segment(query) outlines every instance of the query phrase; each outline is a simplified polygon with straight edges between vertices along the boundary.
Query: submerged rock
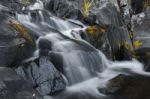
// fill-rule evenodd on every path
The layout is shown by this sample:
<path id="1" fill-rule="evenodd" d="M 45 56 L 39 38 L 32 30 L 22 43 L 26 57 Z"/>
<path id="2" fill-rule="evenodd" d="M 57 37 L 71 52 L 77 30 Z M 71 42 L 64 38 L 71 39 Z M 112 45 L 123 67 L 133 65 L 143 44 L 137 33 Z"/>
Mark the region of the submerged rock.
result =
<path id="1" fill-rule="evenodd" d="M 31 63 L 24 65 L 26 66 L 22 66 L 17 69 L 16 68 L 17 73 L 25 79 L 26 79 L 32 82 L 34 88 L 35 88 L 43 95 L 56 94 L 56 93 L 61 91 L 65 89 L 66 85 L 65 80 L 64 82 L 63 76 L 54 66 L 50 61 L 48 57 L 42 57 L 38 59 L 37 59 L 32 62 L 29 62 Z"/>
<path id="2" fill-rule="evenodd" d="M 18 76 L 14 70 L 9 68 L 1 67 L 0 68 L 0 99 L 42 99 L 38 92 L 33 89 L 32 84 L 25 80 L 24 80 Z"/>
<path id="3" fill-rule="evenodd" d="M 102 59 L 104 58 L 101 54 L 100 56 L 100 52 L 93 52 L 77 51 L 72 51 L 70 52 L 51 52 L 50 55 L 51 59 L 53 63 L 56 67 L 59 70 L 64 74 L 68 81 L 68 85 L 70 86 L 81 82 L 89 79 L 93 77 L 97 76 L 98 71 L 99 72 L 102 72 L 106 67 L 107 65 L 102 61 L 106 61 Z"/>

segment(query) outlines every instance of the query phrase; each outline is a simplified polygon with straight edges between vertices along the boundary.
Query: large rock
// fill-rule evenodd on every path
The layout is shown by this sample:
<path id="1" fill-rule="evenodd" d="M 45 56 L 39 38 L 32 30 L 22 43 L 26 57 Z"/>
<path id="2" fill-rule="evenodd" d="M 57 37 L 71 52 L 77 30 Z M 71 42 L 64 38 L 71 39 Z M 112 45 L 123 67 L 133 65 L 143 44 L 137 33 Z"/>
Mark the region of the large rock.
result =
<path id="1" fill-rule="evenodd" d="M 145 70 L 150 72 L 150 60 L 149 62 L 150 58 L 150 48 L 140 48 L 136 50 L 135 49 L 136 57 L 137 59 L 144 64 L 144 68 Z"/>
<path id="2" fill-rule="evenodd" d="M 38 99 L 42 99 L 40 95 L 33 89 L 32 84 L 25 80 L 24 80 L 17 75 L 15 71 L 9 68 L 1 67 L 0 68 L 0 99 L 35 99 L 33 98 Z"/>
<path id="3" fill-rule="evenodd" d="M 132 10 L 133 14 L 137 14 L 140 13 L 145 10 L 150 6 L 150 1 L 148 0 L 129 0 L 130 2 L 130 3 Z"/>
<path id="4" fill-rule="evenodd" d="M 133 16 L 132 21 L 133 30 L 134 36 L 134 46 L 137 58 L 138 59 L 142 62 L 144 63 L 146 71 L 147 70 L 149 70 L 149 65 L 150 67 L 149 61 L 150 57 L 149 59 L 150 55 L 149 56 L 150 51 L 150 27 L 149 29 L 150 23 L 150 9 L 148 9 L 144 12 Z"/>
<path id="5" fill-rule="evenodd" d="M 118 60 L 131 60 L 132 58 L 132 53 L 133 49 L 131 39 L 130 40 L 129 35 L 127 29 L 126 29 L 123 27 L 111 27 L 107 34 L 108 39 L 112 50 L 112 53 L 113 59 Z"/>
<path id="6" fill-rule="evenodd" d="M 53 13 L 57 16 L 63 18 L 67 18 L 78 19 L 82 20 L 83 19 L 83 15 L 81 10 L 79 8 L 81 8 L 81 6 L 79 7 L 79 4 L 82 4 L 77 2 L 78 1 L 73 1 L 69 0 L 71 1 L 67 0 L 48 0 L 45 4 L 45 8 L 49 10 L 49 11 Z M 83 4 L 83 1 L 82 2 Z"/>
<path id="7" fill-rule="evenodd" d="M 19 4 L 18 4 L 17 0 L 16 1 L 14 0 L 9 0 L 11 1 L 5 0 L 1 0 L 0 3 L 1 4 L 4 6 L 8 7 L 9 9 L 18 11 L 21 10 L 22 6 Z"/>
<path id="8" fill-rule="evenodd" d="M 131 38 L 130 38 L 128 30 L 126 28 L 125 24 L 121 15 L 119 11 L 118 11 L 116 6 L 112 3 L 104 3 L 102 7 L 100 7 L 100 9 L 96 11 L 96 23 L 97 25 L 95 31 L 94 29 L 89 30 L 89 32 L 87 31 L 88 34 L 90 34 L 90 36 L 88 35 L 90 39 L 90 43 L 96 47 L 97 48 L 103 50 L 103 52 L 105 52 L 108 57 L 112 57 L 112 59 L 119 60 L 128 60 L 132 59 L 132 52 L 133 48 L 132 47 Z"/>
<path id="9" fill-rule="evenodd" d="M 26 66 L 22 66 L 17 69 L 16 68 L 17 73 L 25 79 L 26 79 L 32 82 L 34 88 L 35 88 L 43 95 L 56 94 L 56 93 L 61 91 L 65 89 L 66 85 L 65 80 L 64 82 L 63 76 L 54 66 L 50 61 L 48 57 L 44 57 L 44 56 L 40 58 L 35 60 L 34 61 L 30 63 L 25 65 Z"/>
<path id="10" fill-rule="evenodd" d="M 149 27 L 150 23 L 150 9 L 149 9 L 144 12 L 134 16 L 133 15 L 132 22 L 133 27 L 134 39 L 136 41 L 138 40 L 142 43 L 140 47 L 139 45 L 139 48 L 145 47 L 149 48 L 150 46 L 149 44 L 150 40 L 150 31 Z"/>
<path id="11" fill-rule="evenodd" d="M 116 7 L 113 3 L 104 3 L 102 7 L 98 8 L 100 9 L 96 11 L 97 23 L 98 24 L 102 26 L 106 26 L 110 25 L 117 26 L 123 26 L 124 25 L 123 20 L 119 12 Z"/>
<path id="12" fill-rule="evenodd" d="M 58 70 L 59 70 L 64 74 L 68 81 L 68 85 L 73 85 L 89 79 L 98 75 L 96 74 L 99 72 L 101 72 L 106 68 L 107 64 L 105 64 L 103 58 L 104 58 L 101 54 L 101 52 L 93 52 L 77 51 L 72 51 L 70 52 L 51 52 L 50 54 L 51 60 Z"/>
<path id="13" fill-rule="evenodd" d="M 127 75 L 123 75 L 121 74 L 114 78 L 109 81 L 108 86 L 106 89 L 100 89 L 100 93 L 101 92 L 105 94 L 112 95 L 112 99 L 149 99 L 150 97 L 149 93 L 150 89 L 149 82 L 150 84 L 150 77 L 142 75 L 132 75 L 134 76 Z"/>
<path id="14" fill-rule="evenodd" d="M 15 64 L 20 62 L 24 59 L 29 57 L 34 50 L 35 43 L 29 31 L 25 28 L 18 22 L 12 18 L 11 18 L 4 14 L 0 14 L 1 23 L 0 24 L 0 31 L 1 29 L 0 34 L 0 66 L 9 66 L 13 64 L 14 62 Z"/>
<path id="15" fill-rule="evenodd" d="M 0 3 L 1 4 L 5 6 L 6 6 L 12 10 L 18 11 L 22 10 L 23 5 L 24 6 L 27 6 L 35 2 L 37 0 L 1 0 Z"/>

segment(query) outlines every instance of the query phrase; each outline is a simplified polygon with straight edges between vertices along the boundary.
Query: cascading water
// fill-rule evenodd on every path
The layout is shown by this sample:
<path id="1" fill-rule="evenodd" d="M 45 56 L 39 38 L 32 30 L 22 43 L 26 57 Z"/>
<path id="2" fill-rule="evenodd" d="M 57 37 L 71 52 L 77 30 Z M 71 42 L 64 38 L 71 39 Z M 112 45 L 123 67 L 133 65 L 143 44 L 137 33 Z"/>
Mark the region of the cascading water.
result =
<path id="1" fill-rule="evenodd" d="M 107 59 L 103 53 L 93 47 L 85 41 L 81 40 L 80 34 L 76 39 L 71 33 L 71 31 L 74 30 L 78 32 L 80 30 L 84 30 L 85 26 L 81 27 L 81 26 L 61 19 L 54 16 L 48 13 L 44 10 L 35 10 L 31 9 L 34 10 L 30 12 L 27 14 L 18 14 L 18 20 L 23 24 L 30 30 L 38 37 L 37 42 L 37 50 L 41 50 L 41 46 L 43 46 L 43 40 L 46 40 L 48 43 L 45 48 L 49 51 L 46 53 L 52 57 L 57 57 L 58 56 L 62 58 L 62 62 L 55 68 L 59 69 L 60 68 L 63 70 L 60 70 L 66 77 L 68 81 L 68 86 L 65 91 L 61 93 L 58 95 L 50 97 L 51 96 L 45 96 L 45 99 L 113 99 L 103 94 L 99 93 L 97 88 L 101 88 L 105 87 L 108 81 L 109 80 L 114 77 L 122 73 L 127 74 L 134 73 L 142 75 L 150 75 L 150 74 L 143 71 L 142 65 L 138 62 L 134 60 L 129 62 L 112 62 Z M 32 16 L 33 12 L 35 13 L 36 18 Z M 54 61 L 54 65 L 58 65 Z"/>
<path id="2" fill-rule="evenodd" d="M 28 7 L 28 9 L 33 10 L 39 9 L 43 9 L 44 7 L 44 5 L 42 1 L 40 0 L 36 0 L 36 2 Z"/>
<path id="3" fill-rule="evenodd" d="M 72 35 L 71 34 L 67 37 L 64 35 L 57 32 L 46 31 L 36 25 L 36 24 L 29 21 L 25 21 L 25 23 L 22 21 L 21 21 L 24 25 L 26 23 L 27 27 L 30 27 L 31 30 L 37 32 L 36 28 L 34 28 L 35 26 L 41 29 L 40 32 L 42 34 L 46 34 L 43 32 L 47 32 L 46 35 L 40 36 L 37 42 L 42 42 L 43 41 L 40 41 L 44 39 L 49 41 L 51 46 L 50 53 L 56 53 L 61 56 L 62 56 L 63 60 L 64 71 L 69 80 L 69 85 L 75 84 L 75 83 L 83 81 L 95 76 L 96 75 L 96 71 L 98 72 L 102 71 L 102 68 L 106 66 L 102 66 L 102 60 L 97 50 L 95 49 L 83 42 L 78 40 L 73 42 L 72 38 L 68 38 Z M 70 29 L 74 27 L 68 22 L 60 19 L 58 21 L 58 19 L 53 17 L 52 19 L 53 25 L 51 22 L 50 24 L 55 26 L 56 24 L 56 28 L 64 33 L 65 29 L 67 32 L 69 28 Z M 82 43 L 84 44 L 77 44 L 77 41 Z M 21 18 L 21 16 L 25 17 L 27 16 L 19 15 Z M 73 28 L 80 27 L 75 25 L 76 27 Z M 37 43 L 38 45 L 36 46 L 41 46 Z M 59 28 L 60 26 L 61 28 L 61 29 Z M 49 29 L 48 27 L 47 31 Z"/>

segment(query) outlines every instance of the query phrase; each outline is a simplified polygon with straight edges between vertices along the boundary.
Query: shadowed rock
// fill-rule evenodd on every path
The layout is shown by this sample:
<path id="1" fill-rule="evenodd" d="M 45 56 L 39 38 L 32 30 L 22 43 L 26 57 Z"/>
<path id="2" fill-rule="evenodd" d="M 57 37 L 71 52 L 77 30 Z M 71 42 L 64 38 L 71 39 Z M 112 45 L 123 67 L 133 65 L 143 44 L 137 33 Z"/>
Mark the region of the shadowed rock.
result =
<path id="1" fill-rule="evenodd" d="M 33 89 L 32 84 L 27 81 L 20 78 L 13 69 L 2 67 L 0 67 L 0 79 L 1 77 L 0 82 L 0 99 L 35 99 L 33 98 L 38 99 L 42 99 L 38 93 Z"/>
<path id="2" fill-rule="evenodd" d="M 24 59 L 28 57 L 30 57 L 31 54 L 34 50 L 34 41 L 31 43 L 30 43 L 23 37 L 25 36 L 24 33 L 28 35 L 27 38 L 31 38 L 32 41 L 33 39 L 29 32 L 25 31 L 27 32 L 24 31 L 25 28 L 19 23 L 15 23 L 17 24 L 17 28 L 14 28 L 11 24 L 10 26 L 11 22 L 9 21 L 15 21 L 14 19 L 7 16 L 8 15 L 2 14 L 0 12 L 0 20 L 1 18 L 0 28 L 1 32 L 0 30 L 0 65 L 3 66 L 9 66 L 13 64 L 14 63 L 16 64 L 21 62 Z"/>
<path id="3" fill-rule="evenodd" d="M 120 75 L 110 80 L 106 89 L 100 89 L 100 92 L 110 95 L 111 95 L 115 98 L 113 99 L 148 99 L 150 98 L 149 94 L 150 88 L 149 84 L 150 82 L 150 77 L 149 77 L 142 75 L 135 75 L 131 76 L 127 75 Z"/>
<path id="4" fill-rule="evenodd" d="M 17 73 L 25 79 L 30 80 L 33 85 L 33 87 L 37 89 L 42 95 L 55 94 L 58 92 L 59 92 L 65 89 L 66 85 L 62 75 L 54 66 L 50 61 L 48 57 L 42 57 L 38 59 L 33 61 L 34 62 L 29 62 L 29 64 L 27 64 L 24 66 L 22 66 L 17 69 L 16 68 Z"/>

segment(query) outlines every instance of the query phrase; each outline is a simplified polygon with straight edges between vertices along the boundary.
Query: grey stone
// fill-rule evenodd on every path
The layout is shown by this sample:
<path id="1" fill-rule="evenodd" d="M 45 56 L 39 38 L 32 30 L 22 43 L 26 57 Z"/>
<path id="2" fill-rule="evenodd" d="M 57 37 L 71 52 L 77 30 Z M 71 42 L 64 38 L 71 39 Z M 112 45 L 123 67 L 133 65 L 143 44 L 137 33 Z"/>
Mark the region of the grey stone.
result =
<path id="1" fill-rule="evenodd" d="M 28 66 L 24 66 L 20 67 L 16 70 L 18 74 L 22 76 L 25 79 L 27 79 L 32 82 L 33 86 L 43 95 L 54 94 L 65 89 L 66 85 L 66 84 L 61 73 L 58 71 L 50 61 L 48 57 L 44 57 L 44 56 L 38 59 L 33 62 L 31 62 Z"/>
<path id="2" fill-rule="evenodd" d="M 32 84 L 25 80 L 24 80 L 19 76 L 17 74 L 13 69 L 8 68 L 4 67 L 0 67 L 0 79 L 1 77 L 0 82 L 0 99 L 42 99 L 38 92 L 33 89 Z"/>

